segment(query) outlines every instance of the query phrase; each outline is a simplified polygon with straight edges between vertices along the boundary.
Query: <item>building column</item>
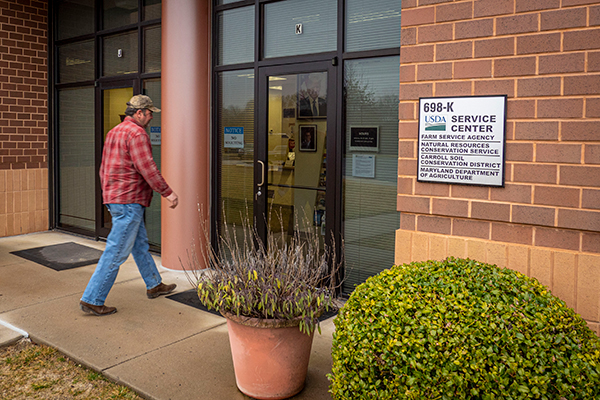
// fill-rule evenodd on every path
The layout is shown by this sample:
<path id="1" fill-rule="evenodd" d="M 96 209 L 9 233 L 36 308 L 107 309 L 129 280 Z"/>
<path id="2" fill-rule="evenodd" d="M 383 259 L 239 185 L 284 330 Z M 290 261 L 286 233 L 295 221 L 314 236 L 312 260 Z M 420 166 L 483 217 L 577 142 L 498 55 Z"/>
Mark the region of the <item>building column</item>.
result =
<path id="1" fill-rule="evenodd" d="M 179 197 L 179 206 L 175 209 L 170 209 L 168 201 L 163 198 L 161 215 L 162 265 L 168 269 L 181 270 L 180 258 L 185 264 L 193 239 L 198 243 L 200 217 L 198 210 L 199 204 L 205 210 L 204 215 L 208 215 L 210 186 L 210 35 L 210 0 L 163 0 L 162 5 L 162 135 L 161 162 L 163 175 L 169 184 Z"/>

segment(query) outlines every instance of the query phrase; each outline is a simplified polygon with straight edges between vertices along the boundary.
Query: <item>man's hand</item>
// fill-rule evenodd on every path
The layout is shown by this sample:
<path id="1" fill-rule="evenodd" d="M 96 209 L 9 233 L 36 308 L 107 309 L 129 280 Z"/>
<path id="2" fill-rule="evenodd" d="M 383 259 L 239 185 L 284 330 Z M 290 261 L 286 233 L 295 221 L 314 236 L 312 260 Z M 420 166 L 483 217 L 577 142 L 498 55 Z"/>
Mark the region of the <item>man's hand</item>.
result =
<path id="1" fill-rule="evenodd" d="M 178 197 L 176 193 L 174 192 L 173 192 L 168 196 L 166 198 L 170 203 L 170 208 L 174 209 L 175 208 L 177 207 L 178 203 Z"/>

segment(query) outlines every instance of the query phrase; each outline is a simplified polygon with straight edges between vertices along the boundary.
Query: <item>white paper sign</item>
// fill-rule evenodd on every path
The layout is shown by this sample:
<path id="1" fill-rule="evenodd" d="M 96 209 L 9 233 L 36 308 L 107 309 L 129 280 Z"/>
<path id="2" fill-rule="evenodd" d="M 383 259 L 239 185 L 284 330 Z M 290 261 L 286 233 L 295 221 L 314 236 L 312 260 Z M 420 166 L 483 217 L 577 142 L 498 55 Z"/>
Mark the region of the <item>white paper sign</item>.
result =
<path id="1" fill-rule="evenodd" d="M 235 148 L 244 149 L 244 127 L 224 127 L 224 148 Z"/>
<path id="2" fill-rule="evenodd" d="M 419 131 L 417 180 L 424 182 L 436 182 L 494 186 L 504 186 L 504 163 L 506 96 L 471 96 L 473 97 L 421 98 L 419 102 Z"/>
<path id="3" fill-rule="evenodd" d="M 352 176 L 356 177 L 369 178 L 375 178 L 375 155 L 367 155 L 353 154 L 352 159 Z"/>
<path id="4" fill-rule="evenodd" d="M 156 146 L 160 146 L 161 144 L 161 127 L 159 126 L 151 126 L 150 129 L 150 137 L 151 145 Z"/>

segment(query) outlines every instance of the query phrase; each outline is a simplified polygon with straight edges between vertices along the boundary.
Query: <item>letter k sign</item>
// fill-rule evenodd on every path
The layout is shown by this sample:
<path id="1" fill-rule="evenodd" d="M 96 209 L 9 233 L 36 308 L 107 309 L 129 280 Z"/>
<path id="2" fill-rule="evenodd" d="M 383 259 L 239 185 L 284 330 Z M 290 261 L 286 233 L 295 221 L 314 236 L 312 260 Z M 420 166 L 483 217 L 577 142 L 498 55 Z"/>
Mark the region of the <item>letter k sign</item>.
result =
<path id="1" fill-rule="evenodd" d="M 298 36 L 299 35 L 303 33 L 303 27 L 302 23 L 299 23 L 295 25 L 295 32 Z"/>

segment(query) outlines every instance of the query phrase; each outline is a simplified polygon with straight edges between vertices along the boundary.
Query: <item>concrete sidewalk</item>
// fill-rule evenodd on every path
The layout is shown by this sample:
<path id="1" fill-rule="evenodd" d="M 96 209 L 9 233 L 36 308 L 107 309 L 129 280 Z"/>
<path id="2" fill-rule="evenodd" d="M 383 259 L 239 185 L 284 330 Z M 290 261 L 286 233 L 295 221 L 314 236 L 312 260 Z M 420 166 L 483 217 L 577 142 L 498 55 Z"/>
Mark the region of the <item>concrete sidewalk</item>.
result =
<path id="1" fill-rule="evenodd" d="M 116 382 L 129 386 L 148 399 L 172 400 L 207 399 L 248 399 L 236 387 L 225 319 L 163 297 L 150 300 L 146 296 L 144 283 L 131 256 L 121 268 L 116 282 L 107 299 L 107 305 L 118 307 L 118 312 L 111 316 L 97 317 L 84 314 L 78 307 L 79 300 L 96 264 L 63 271 L 56 271 L 14 255 L 9 252 L 60 243 L 73 242 L 103 250 L 104 243 L 63 233 L 46 232 L 0 239 L 0 346 L 16 342 L 25 331 L 34 342 L 52 346 L 76 361 L 102 373 Z M 333 323 L 331 318 L 321 324 L 322 334 L 316 332 L 305 389 L 293 399 L 329 399 L 327 374 L 331 369 L 331 350 Z M 177 283 L 177 292 L 192 289 L 183 272 L 165 270 L 160 268 L 164 283 Z M 158 266 L 161 257 L 155 257 Z"/>

